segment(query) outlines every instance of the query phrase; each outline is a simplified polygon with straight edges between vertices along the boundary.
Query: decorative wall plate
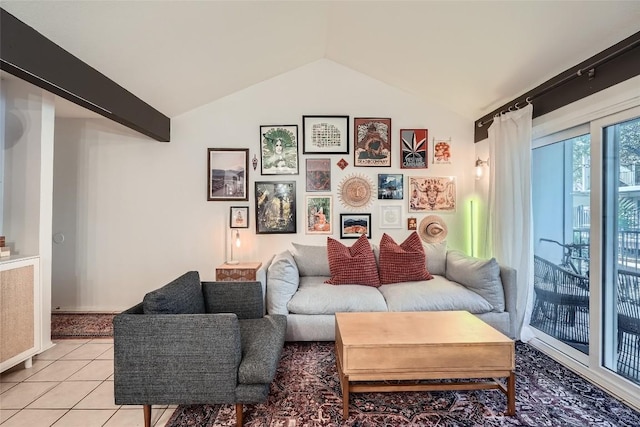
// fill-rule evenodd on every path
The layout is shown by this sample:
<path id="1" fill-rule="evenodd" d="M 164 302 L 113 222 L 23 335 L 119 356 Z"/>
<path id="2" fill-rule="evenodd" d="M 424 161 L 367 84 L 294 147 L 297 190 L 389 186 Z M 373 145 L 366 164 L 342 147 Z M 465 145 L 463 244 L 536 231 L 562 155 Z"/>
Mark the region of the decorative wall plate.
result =
<path id="1" fill-rule="evenodd" d="M 364 208 L 371 204 L 375 193 L 374 183 L 369 177 L 359 174 L 354 174 L 344 178 L 338 187 L 338 197 L 341 202 L 346 208 L 354 210 Z"/>

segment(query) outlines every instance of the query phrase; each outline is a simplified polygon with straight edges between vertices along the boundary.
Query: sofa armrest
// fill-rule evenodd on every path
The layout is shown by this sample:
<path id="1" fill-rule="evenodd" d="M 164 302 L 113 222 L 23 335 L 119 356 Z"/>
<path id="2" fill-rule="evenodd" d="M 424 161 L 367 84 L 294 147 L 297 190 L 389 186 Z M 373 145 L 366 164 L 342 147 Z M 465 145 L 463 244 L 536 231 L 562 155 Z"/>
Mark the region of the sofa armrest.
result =
<path id="1" fill-rule="evenodd" d="M 241 358 L 241 340 L 239 322 L 236 314 L 141 314 L 141 304 L 114 317 L 114 381 L 115 403 L 120 404 L 169 404 L 234 403 L 237 383 L 237 373 Z"/>
<path id="2" fill-rule="evenodd" d="M 261 283 L 264 308 L 263 315 L 267 314 L 266 313 L 266 303 L 267 281 L 267 277 L 268 269 L 275 256 L 271 256 L 267 261 L 263 263 L 256 273 L 256 280 Z"/>
<path id="3" fill-rule="evenodd" d="M 272 262 L 275 257 L 275 255 L 270 257 L 268 261 L 264 262 L 258 270 L 256 274 L 256 280 L 260 282 L 261 282 L 263 290 L 263 294 L 266 294 L 267 277 L 268 269 Z"/>
<path id="4" fill-rule="evenodd" d="M 264 314 L 264 300 L 261 283 L 257 281 L 250 282 L 202 282 L 202 290 L 205 301 L 205 309 L 207 313 L 235 313 L 239 319 L 261 318 Z"/>
<path id="5" fill-rule="evenodd" d="M 517 317 L 516 313 L 517 307 L 517 273 L 515 269 L 505 266 L 500 266 L 500 275 L 502 284 L 504 289 L 505 303 L 505 311 L 509 312 L 510 318 L 511 330 L 510 336 L 514 337 L 517 330 Z"/>

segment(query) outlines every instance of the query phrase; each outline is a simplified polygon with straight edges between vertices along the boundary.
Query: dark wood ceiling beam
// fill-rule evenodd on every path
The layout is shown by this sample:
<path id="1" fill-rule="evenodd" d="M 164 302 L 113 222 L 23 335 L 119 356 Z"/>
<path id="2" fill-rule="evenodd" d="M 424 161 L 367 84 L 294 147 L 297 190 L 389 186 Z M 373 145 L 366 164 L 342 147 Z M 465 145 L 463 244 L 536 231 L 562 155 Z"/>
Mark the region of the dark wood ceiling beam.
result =
<path id="1" fill-rule="evenodd" d="M 170 142 L 170 119 L 110 79 L 48 39 L 0 7 L 0 69 L 63 98 L 161 142 Z"/>
<path id="2" fill-rule="evenodd" d="M 478 119 L 474 124 L 475 132 L 474 137 L 475 143 L 488 137 L 488 130 L 495 115 L 513 109 L 516 104 L 521 107 L 526 104 L 527 98 L 534 104 L 533 117 L 536 118 L 600 91 L 634 77 L 640 75 L 640 31 L 605 50 L 562 73 Z"/>

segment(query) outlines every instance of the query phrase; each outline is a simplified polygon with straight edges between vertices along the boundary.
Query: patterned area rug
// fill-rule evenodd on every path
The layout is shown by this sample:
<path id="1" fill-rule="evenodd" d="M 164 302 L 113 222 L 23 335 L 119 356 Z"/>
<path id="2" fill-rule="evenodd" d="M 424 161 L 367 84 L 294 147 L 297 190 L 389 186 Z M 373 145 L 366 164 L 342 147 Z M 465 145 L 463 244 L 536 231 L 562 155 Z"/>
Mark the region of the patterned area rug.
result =
<path id="1" fill-rule="evenodd" d="M 100 337 L 112 337 L 113 333 L 113 318 L 116 314 L 88 313 L 52 313 L 51 318 L 51 339 L 58 339 L 87 338 Z"/>
<path id="2" fill-rule="evenodd" d="M 267 401 L 261 404 L 245 406 L 245 426 L 253 427 L 352 426 L 364 427 L 383 426 L 568 426 L 640 426 L 640 414 L 607 394 L 528 345 L 518 342 L 516 346 L 517 380 L 516 417 L 505 416 L 506 397 L 502 392 L 495 390 L 448 392 L 363 393 L 351 395 L 349 419 L 343 420 L 340 386 L 336 369 L 333 343 L 287 343 Z M 193 405 L 177 407 L 166 427 L 200 426 L 205 427 L 235 426 L 235 410 L 233 405 Z"/>

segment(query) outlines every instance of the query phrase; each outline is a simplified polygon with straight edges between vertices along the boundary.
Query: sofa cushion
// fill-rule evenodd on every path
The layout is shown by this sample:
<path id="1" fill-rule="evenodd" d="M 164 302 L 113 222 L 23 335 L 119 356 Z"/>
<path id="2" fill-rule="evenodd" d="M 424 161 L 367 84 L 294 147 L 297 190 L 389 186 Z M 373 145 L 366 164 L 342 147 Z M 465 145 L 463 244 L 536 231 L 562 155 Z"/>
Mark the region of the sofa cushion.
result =
<path id="1" fill-rule="evenodd" d="M 483 297 L 459 284 L 451 281 L 441 276 L 434 276 L 433 280 L 427 281 L 417 281 L 383 285 L 378 289 L 385 299 L 389 311 L 430 311 L 463 310 L 476 314 L 491 312 L 493 307 Z"/>
<path id="2" fill-rule="evenodd" d="M 427 269 L 430 274 L 445 276 L 446 268 L 447 246 L 446 241 L 435 243 L 422 243 L 426 256 L 426 261 Z"/>
<path id="3" fill-rule="evenodd" d="M 433 277 L 426 268 L 426 259 L 424 250 L 419 236 L 416 232 L 412 232 L 402 244 L 397 244 L 392 237 L 385 233 L 383 235 L 380 242 L 379 269 L 380 284 L 387 284 L 411 281 L 429 280 Z"/>
<path id="4" fill-rule="evenodd" d="M 322 314 L 334 314 L 338 312 L 377 311 L 388 311 L 384 298 L 377 288 L 357 285 L 345 285 L 335 286 L 324 282 L 325 278 L 317 277 L 301 277 L 298 290 L 289 302 L 287 306 L 290 313 L 315 315 Z"/>
<path id="5" fill-rule="evenodd" d="M 198 271 L 190 271 L 157 290 L 147 293 L 143 299 L 143 312 L 146 314 L 196 314 L 205 313 L 205 304 Z"/>
<path id="6" fill-rule="evenodd" d="M 299 272 L 295 261 L 291 253 L 287 250 L 276 255 L 269 266 L 267 272 L 267 279 L 266 302 L 267 312 L 271 314 L 288 314 L 287 303 L 296 292 L 300 281 Z"/>
<path id="7" fill-rule="evenodd" d="M 304 245 L 296 243 L 292 243 L 294 250 L 292 254 L 300 274 L 300 276 L 329 276 L 331 275 L 328 262 L 327 247 L 325 246 L 316 246 Z"/>
<path id="8" fill-rule="evenodd" d="M 448 251 L 447 258 L 446 277 L 461 284 L 482 296 L 492 305 L 494 311 L 501 312 L 505 310 L 505 302 L 504 291 L 500 276 L 500 268 L 495 258 L 487 259 L 482 259 L 470 257 L 459 251 Z"/>
<path id="9" fill-rule="evenodd" d="M 325 282 L 335 285 L 352 284 L 371 286 L 376 287 L 380 285 L 376 261 L 370 244 L 365 234 L 361 235 L 351 247 L 347 247 L 340 242 L 330 237 L 327 238 L 327 249 L 331 278 Z"/>

